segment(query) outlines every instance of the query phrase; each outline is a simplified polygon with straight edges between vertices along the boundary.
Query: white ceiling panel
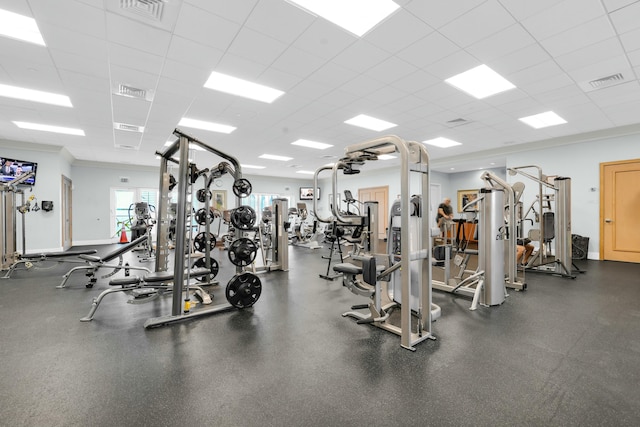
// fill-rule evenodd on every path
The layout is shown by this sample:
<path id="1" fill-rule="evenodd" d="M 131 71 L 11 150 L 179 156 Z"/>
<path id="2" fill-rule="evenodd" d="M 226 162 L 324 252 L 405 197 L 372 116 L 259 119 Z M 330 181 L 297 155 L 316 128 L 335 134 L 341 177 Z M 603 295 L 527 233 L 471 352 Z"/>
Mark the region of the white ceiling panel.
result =
<path id="1" fill-rule="evenodd" d="M 539 0 L 533 1 L 511 0 L 499 0 L 502 5 L 519 21 L 525 20 L 527 18 L 538 14 L 558 4 L 559 0 Z"/>
<path id="2" fill-rule="evenodd" d="M 171 40 L 168 52 L 166 58 L 180 61 L 198 68 L 205 69 L 213 69 L 224 55 L 224 51 L 174 35 Z"/>
<path id="3" fill-rule="evenodd" d="M 481 64 L 475 57 L 464 51 L 458 51 L 447 57 L 442 59 L 428 67 L 427 70 L 429 73 L 437 78 L 444 80 L 460 73 L 464 72 Z"/>
<path id="4" fill-rule="evenodd" d="M 257 31 L 282 42 L 289 44 L 293 43 L 317 18 L 297 7 L 283 0 L 261 0 L 246 18 L 244 23 L 247 27 Z"/>
<path id="5" fill-rule="evenodd" d="M 407 76 L 417 71 L 417 68 L 397 57 L 391 57 L 377 65 L 370 68 L 364 74 L 374 79 L 386 84 L 390 84 Z"/>
<path id="6" fill-rule="evenodd" d="M 550 55 L 536 43 L 497 59 L 488 64 L 493 69 L 504 77 L 508 79 L 510 75 L 519 71 L 552 59 Z"/>
<path id="7" fill-rule="evenodd" d="M 49 49 L 52 58 L 55 66 L 62 70 L 72 71 L 94 77 L 105 79 L 109 79 L 108 66 L 108 61 L 100 61 L 96 60 L 88 61 L 82 56 L 66 52 L 53 49 Z"/>
<path id="8" fill-rule="evenodd" d="M 363 39 L 360 39 L 335 56 L 331 61 L 336 64 L 353 71 L 361 73 L 380 63 L 389 57 L 389 53 L 379 48 Z"/>
<path id="9" fill-rule="evenodd" d="M 524 30 L 519 23 L 510 26 L 488 37 L 474 43 L 467 47 L 467 51 L 483 62 L 489 62 L 493 60 L 504 56 L 535 43 L 535 39 L 530 34 Z"/>
<path id="10" fill-rule="evenodd" d="M 635 29 L 620 35 L 620 39 L 624 47 L 627 52 L 631 52 L 640 49 L 640 29 Z"/>
<path id="11" fill-rule="evenodd" d="M 276 69 L 289 73 L 302 78 L 306 78 L 321 67 L 326 61 L 323 59 L 312 54 L 293 47 L 289 47 L 271 66 Z"/>
<path id="12" fill-rule="evenodd" d="M 514 24 L 515 20 L 500 4 L 497 0 L 489 0 L 476 7 L 438 30 L 449 39 L 461 47 L 466 47 L 471 45 L 478 41 L 488 37 Z"/>
<path id="13" fill-rule="evenodd" d="M 445 57 L 449 56 L 459 50 L 459 47 L 445 37 L 441 33 L 434 32 L 401 51 L 395 55 L 416 67 L 422 68 L 434 63 Z"/>
<path id="14" fill-rule="evenodd" d="M 640 28 L 640 22 L 638 22 L 637 16 L 640 12 L 640 2 L 636 2 L 626 7 L 617 10 L 609 14 L 614 27 L 618 34 L 622 34 Z"/>
<path id="15" fill-rule="evenodd" d="M 391 17 L 386 19 L 364 35 L 364 39 L 388 52 L 393 53 L 403 49 L 430 34 L 434 30 L 424 22 L 405 10 L 399 8 Z M 395 34 L 393 38 L 388 37 L 389 34 Z"/>
<path id="16" fill-rule="evenodd" d="M 245 21 L 247 16 L 257 4 L 259 0 L 246 0 L 229 2 L 228 0 L 184 0 L 185 3 L 217 15 L 221 17 L 241 25 Z"/>
<path id="17" fill-rule="evenodd" d="M 580 49 L 586 45 L 592 45 L 615 36 L 614 32 L 607 17 L 598 17 L 598 18 L 572 28 L 568 30 L 550 37 L 541 41 L 542 46 L 553 56 L 558 56 Z"/>
<path id="18" fill-rule="evenodd" d="M 524 26 L 536 39 L 541 40 L 545 39 L 602 16 L 604 12 L 602 4 L 600 0 L 563 0 L 533 16 L 525 19 L 521 21 Z"/>
<path id="19" fill-rule="evenodd" d="M 106 32 L 104 15 L 100 9 L 72 0 L 58 0 L 54 1 L 42 0 L 29 0 L 34 16 L 38 23 L 50 23 L 55 24 L 61 22 L 66 22 L 65 28 L 71 31 L 101 39 L 105 39 Z"/>
<path id="20" fill-rule="evenodd" d="M 351 45 L 357 41 L 357 38 L 353 35 L 331 23 L 322 19 L 316 19 L 291 45 L 314 55 L 325 59 L 329 59 L 334 57 Z"/>
<path id="21" fill-rule="evenodd" d="M 613 37 L 595 44 L 583 47 L 565 55 L 557 56 L 554 60 L 566 71 L 580 69 L 590 65 L 596 63 L 615 57 L 621 56 L 625 54 L 624 50 L 618 37 Z"/>
<path id="22" fill-rule="evenodd" d="M 247 28 L 243 28 L 237 35 L 228 49 L 229 53 L 255 61 L 264 65 L 271 65 L 288 47 L 288 45 L 270 37 Z"/>
<path id="23" fill-rule="evenodd" d="M 619 73 L 624 73 L 629 71 L 629 63 L 626 56 L 619 56 L 617 57 L 608 59 L 579 69 L 568 71 L 567 73 L 578 83 L 588 82 Z M 629 76 L 630 73 L 626 75 Z"/>
<path id="24" fill-rule="evenodd" d="M 239 24 L 225 19 L 196 7 L 189 4 L 184 4 L 180 12 L 173 34 L 217 49 L 226 50 L 241 28 Z"/>
<path id="25" fill-rule="evenodd" d="M 413 1 L 405 6 L 406 9 L 435 29 L 438 29 L 460 16 L 485 2 L 487 0 L 460 0 L 456 1 L 444 0 L 433 0 L 429 1 Z"/>
<path id="26" fill-rule="evenodd" d="M 612 12 L 614 11 L 622 8 L 638 1 L 639 0 L 603 0 L 603 2 L 608 12 Z"/>

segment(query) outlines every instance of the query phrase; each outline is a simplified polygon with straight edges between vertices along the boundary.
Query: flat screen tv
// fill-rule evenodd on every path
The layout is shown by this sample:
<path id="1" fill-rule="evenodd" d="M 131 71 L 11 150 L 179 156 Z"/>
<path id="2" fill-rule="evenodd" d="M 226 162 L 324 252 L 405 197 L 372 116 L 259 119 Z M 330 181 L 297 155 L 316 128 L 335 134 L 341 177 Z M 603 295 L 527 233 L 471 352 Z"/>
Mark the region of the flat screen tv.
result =
<path id="1" fill-rule="evenodd" d="M 313 200 L 314 195 L 314 191 L 312 187 L 300 187 L 300 194 L 299 199 L 302 200 Z M 315 192 L 316 199 L 320 201 L 320 188 L 317 188 Z"/>
<path id="2" fill-rule="evenodd" d="M 37 163 L 4 157 L 0 157 L 0 182 L 6 183 L 10 182 L 19 177 L 30 172 L 36 173 L 37 169 Z M 35 175 L 20 184 L 25 185 L 35 185 L 36 179 Z"/>

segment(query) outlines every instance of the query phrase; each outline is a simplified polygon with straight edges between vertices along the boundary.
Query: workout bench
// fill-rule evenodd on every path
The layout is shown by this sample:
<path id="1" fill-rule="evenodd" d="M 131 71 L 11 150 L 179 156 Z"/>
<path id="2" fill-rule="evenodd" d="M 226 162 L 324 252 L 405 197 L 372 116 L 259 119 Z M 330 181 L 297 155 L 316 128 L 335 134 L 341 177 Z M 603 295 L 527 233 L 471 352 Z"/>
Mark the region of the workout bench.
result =
<path id="1" fill-rule="evenodd" d="M 108 284 L 114 288 L 107 289 L 100 293 L 99 296 L 93 299 L 90 311 L 87 315 L 79 320 L 85 322 L 93 320 L 94 315 L 98 307 L 104 298 L 111 293 L 131 291 L 143 288 L 151 289 L 152 296 L 146 298 L 141 302 L 146 302 L 156 298 L 163 292 L 171 289 L 170 283 L 174 280 L 174 275 L 172 271 L 167 271 L 163 272 L 151 272 L 144 276 L 133 276 L 116 279 L 112 279 Z M 211 297 L 199 286 L 190 285 L 189 288 L 195 290 L 201 301 L 205 304 L 211 304 Z M 185 271 L 184 275 L 195 278 L 205 276 L 211 273 L 210 269 L 204 268 Z M 132 299 L 131 304 L 136 302 Z M 119 285 L 119 289 L 114 287 Z"/>
<path id="2" fill-rule="evenodd" d="M 97 253 L 96 249 L 77 250 L 62 252 L 38 253 L 20 255 L 19 259 L 14 262 L 10 267 L 7 272 L 2 278 L 10 278 L 13 271 L 17 269 L 18 265 L 23 264 L 28 269 L 30 268 L 32 263 L 57 260 L 55 261 L 59 263 L 64 262 L 80 262 L 76 260 L 66 259 L 72 257 L 76 257 L 80 255 L 89 255 Z"/>
<path id="3" fill-rule="evenodd" d="M 82 254 L 78 256 L 88 265 L 74 267 L 65 274 L 61 283 L 57 288 L 64 288 L 69 277 L 75 272 L 81 270 L 86 270 L 86 276 L 89 277 L 89 282 L 85 286 L 91 289 L 98 279 L 94 276 L 100 268 L 111 268 L 114 270 L 100 277 L 101 279 L 111 277 L 123 268 L 126 270 L 141 270 L 150 273 L 149 269 L 145 267 L 127 266 L 123 266 L 123 254 L 132 250 L 137 246 L 147 241 L 148 235 L 144 235 L 124 245 L 109 253 L 101 257 L 96 255 Z M 118 264 L 107 264 L 117 258 L 118 258 Z"/>

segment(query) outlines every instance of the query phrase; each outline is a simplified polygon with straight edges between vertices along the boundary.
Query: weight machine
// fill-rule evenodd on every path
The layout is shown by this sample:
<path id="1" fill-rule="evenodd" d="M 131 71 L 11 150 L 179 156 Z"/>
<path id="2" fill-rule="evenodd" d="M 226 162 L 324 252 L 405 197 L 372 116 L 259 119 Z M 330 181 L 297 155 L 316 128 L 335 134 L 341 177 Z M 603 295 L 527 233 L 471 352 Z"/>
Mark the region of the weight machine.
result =
<path id="1" fill-rule="evenodd" d="M 1 234 L 0 239 L 0 270 L 10 269 L 20 259 L 20 255 L 17 250 L 17 211 L 22 215 L 21 228 L 22 250 L 23 255 L 26 254 L 25 237 L 25 226 L 24 215 L 28 210 L 23 206 L 28 206 L 28 202 L 25 204 L 24 191 L 17 186 L 34 176 L 34 172 L 29 172 L 13 179 L 12 181 L 0 184 L 0 211 L 1 219 L 0 230 Z M 20 205 L 17 204 L 17 196 L 20 195 Z"/>
<path id="2" fill-rule="evenodd" d="M 412 210 L 411 194 L 418 194 L 424 206 L 429 206 L 429 155 L 424 145 L 413 141 L 407 142 L 396 136 L 387 136 L 345 147 L 345 157 L 332 166 L 332 194 L 338 194 L 337 178 L 339 170 L 346 175 L 359 173 L 359 167 L 369 161 L 377 160 L 380 154 L 398 153 L 401 159 L 400 176 L 401 193 L 400 197 L 397 233 L 392 237 L 398 253 L 383 255 L 389 266 L 380 271 L 373 255 L 362 256 L 362 267 L 344 263 L 334 266 L 334 270 L 345 274 L 344 286 L 352 286 L 352 291 L 366 289 L 354 278 L 362 273 L 364 281 L 372 288 L 365 294 L 373 300 L 367 305 L 355 306 L 351 309 L 369 308 L 368 316 L 354 311 L 346 312 L 343 316 L 355 317 L 359 323 L 367 323 L 400 336 L 402 347 L 414 351 L 415 345 L 427 339 L 436 339 L 431 332 L 431 323 L 440 316 L 441 308 L 431 302 L 431 241 L 428 215 L 422 215 L 423 209 Z M 362 225 L 364 216 L 343 216 L 332 203 L 332 213 L 338 222 L 343 224 Z M 318 186 L 318 174 L 328 167 L 321 167 L 314 175 L 314 189 Z M 412 192 L 411 178 L 417 175 L 417 192 Z M 390 312 L 400 309 L 399 324 Z M 372 249 L 369 243 L 364 249 L 370 253 Z M 385 286 L 388 302 L 383 302 Z M 314 199 L 314 211 L 317 217 L 317 203 Z"/>
<path id="3" fill-rule="evenodd" d="M 567 278 L 575 279 L 574 271 L 584 273 L 572 261 L 571 208 L 571 178 L 545 175 L 540 167 L 531 165 L 507 168 L 510 176 L 521 175 L 538 184 L 538 194 L 525 212 L 522 203 L 517 203 L 517 218 L 519 222 L 518 233 L 518 238 L 524 238 L 526 222 L 530 222 L 531 226 L 528 231 L 527 237 L 538 244 L 537 252 L 532 255 L 525 267 L 528 271 L 554 274 Z M 535 169 L 537 174 L 533 174 L 526 169 Z M 555 249 L 552 254 L 551 247 L 552 240 Z"/>
<path id="4" fill-rule="evenodd" d="M 264 215 L 267 210 L 263 210 L 262 220 L 258 228 L 258 235 L 262 258 L 262 266 L 251 265 L 254 273 L 258 271 L 270 271 L 277 270 L 288 271 L 288 246 L 289 242 L 286 227 L 285 215 L 288 210 L 288 200 L 284 198 L 275 198 L 273 202 L 272 208 L 268 210 L 268 214 Z"/>

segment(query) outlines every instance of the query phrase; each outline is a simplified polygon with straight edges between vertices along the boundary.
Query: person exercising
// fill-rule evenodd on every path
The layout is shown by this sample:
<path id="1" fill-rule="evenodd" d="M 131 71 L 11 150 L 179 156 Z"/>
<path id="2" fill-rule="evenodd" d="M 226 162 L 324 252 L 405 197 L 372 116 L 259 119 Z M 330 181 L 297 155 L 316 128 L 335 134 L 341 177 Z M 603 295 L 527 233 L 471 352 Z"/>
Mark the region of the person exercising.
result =
<path id="1" fill-rule="evenodd" d="M 529 238 L 525 239 L 517 239 L 516 256 L 516 260 L 517 264 L 526 266 L 530 257 L 534 250 L 534 246 L 531 244 Z"/>
<path id="2" fill-rule="evenodd" d="M 445 198 L 442 203 L 438 206 L 438 211 L 436 219 L 438 227 L 439 227 L 443 234 L 445 233 L 447 224 L 450 224 L 453 219 L 453 209 L 451 205 L 451 198 Z"/>

